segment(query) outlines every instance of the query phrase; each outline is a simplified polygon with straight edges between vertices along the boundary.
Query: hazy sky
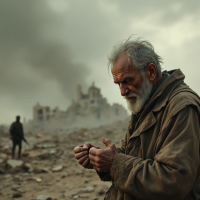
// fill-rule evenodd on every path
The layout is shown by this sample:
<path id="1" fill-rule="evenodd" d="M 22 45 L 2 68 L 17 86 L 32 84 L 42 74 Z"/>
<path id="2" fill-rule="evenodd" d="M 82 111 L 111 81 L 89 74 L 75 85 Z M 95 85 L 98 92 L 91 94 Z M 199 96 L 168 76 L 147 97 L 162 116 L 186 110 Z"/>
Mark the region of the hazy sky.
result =
<path id="1" fill-rule="evenodd" d="M 20 115 L 28 119 L 32 119 L 32 107 L 38 102 L 42 105 L 47 105 L 53 108 L 59 106 L 61 110 L 66 110 L 71 103 L 71 99 L 76 99 L 76 88 L 78 84 L 82 85 L 84 93 L 87 89 L 94 81 L 96 86 L 101 88 L 103 96 L 107 97 L 109 104 L 116 102 L 122 104 L 126 107 L 126 102 L 120 95 L 118 86 L 114 85 L 112 76 L 108 74 L 107 65 L 107 56 L 115 43 L 122 40 L 126 39 L 133 34 L 150 41 L 154 46 L 156 52 L 164 59 L 163 69 L 168 70 L 179 68 L 183 71 L 186 76 L 186 83 L 200 95 L 199 78 L 200 69 L 199 64 L 200 42 L 200 1 L 170 0 L 166 1 L 154 0 L 148 1 L 128 0 L 124 1 L 120 0 L 31 0 L 0 0 L 0 7 L 0 107 L 0 124 L 4 123 L 9 124 L 14 120 L 16 115 Z"/>

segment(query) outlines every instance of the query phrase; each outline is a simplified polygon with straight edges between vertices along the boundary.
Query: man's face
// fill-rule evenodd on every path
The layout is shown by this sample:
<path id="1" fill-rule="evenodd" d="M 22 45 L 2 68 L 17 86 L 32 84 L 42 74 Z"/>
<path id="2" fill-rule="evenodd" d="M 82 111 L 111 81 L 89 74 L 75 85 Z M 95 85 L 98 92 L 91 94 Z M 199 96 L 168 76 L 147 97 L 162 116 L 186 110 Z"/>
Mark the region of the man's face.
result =
<path id="1" fill-rule="evenodd" d="M 147 79 L 145 73 L 142 77 L 142 75 L 139 70 L 135 69 L 129 64 L 128 60 L 128 56 L 124 53 L 119 56 L 118 60 L 114 63 L 112 68 L 111 70 L 112 76 L 113 74 L 114 83 L 118 84 L 120 89 L 121 94 L 127 101 L 128 107 L 133 113 L 134 114 L 138 113 L 143 107 L 148 99 L 152 90 L 153 86 Z"/>
<path id="2" fill-rule="evenodd" d="M 20 121 L 20 117 L 18 117 L 15 119 L 19 122 Z"/>

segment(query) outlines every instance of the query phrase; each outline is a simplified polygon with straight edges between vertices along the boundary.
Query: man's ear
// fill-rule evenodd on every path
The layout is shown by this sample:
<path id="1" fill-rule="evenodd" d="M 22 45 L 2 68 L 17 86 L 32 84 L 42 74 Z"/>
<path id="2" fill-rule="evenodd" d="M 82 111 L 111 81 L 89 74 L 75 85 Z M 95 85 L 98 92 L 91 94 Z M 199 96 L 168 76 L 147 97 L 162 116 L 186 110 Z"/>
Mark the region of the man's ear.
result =
<path id="1" fill-rule="evenodd" d="M 156 79 L 157 75 L 157 69 L 155 65 L 156 64 L 151 63 L 147 66 L 146 71 L 146 75 L 149 81 L 152 82 Z"/>

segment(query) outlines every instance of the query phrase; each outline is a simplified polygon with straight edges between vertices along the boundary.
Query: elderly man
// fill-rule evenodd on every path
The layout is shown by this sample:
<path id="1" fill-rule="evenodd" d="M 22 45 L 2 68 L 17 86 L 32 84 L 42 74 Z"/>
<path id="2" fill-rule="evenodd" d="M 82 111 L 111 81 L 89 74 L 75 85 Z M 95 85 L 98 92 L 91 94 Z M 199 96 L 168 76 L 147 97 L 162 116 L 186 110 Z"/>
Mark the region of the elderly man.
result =
<path id="1" fill-rule="evenodd" d="M 100 177 L 102 181 L 112 181 L 112 185 L 106 195 L 105 199 L 114 200 L 132 200 L 136 199 L 153 200 L 195 200 L 200 199 L 200 116 L 200 100 L 197 94 L 190 89 L 184 82 L 185 75 L 179 70 L 165 71 L 161 73 L 161 66 L 162 60 L 160 56 L 155 53 L 152 45 L 146 41 L 128 39 L 128 40 L 117 45 L 113 49 L 109 58 L 109 63 L 114 81 L 119 87 L 122 96 L 126 99 L 128 106 L 132 113 L 127 132 L 121 142 L 121 147 L 117 148 L 108 140 L 103 138 L 102 141 L 108 148 L 102 149 L 98 148 L 89 143 L 78 146 L 74 148 L 75 156 L 79 164 L 86 168 L 95 169 Z"/>

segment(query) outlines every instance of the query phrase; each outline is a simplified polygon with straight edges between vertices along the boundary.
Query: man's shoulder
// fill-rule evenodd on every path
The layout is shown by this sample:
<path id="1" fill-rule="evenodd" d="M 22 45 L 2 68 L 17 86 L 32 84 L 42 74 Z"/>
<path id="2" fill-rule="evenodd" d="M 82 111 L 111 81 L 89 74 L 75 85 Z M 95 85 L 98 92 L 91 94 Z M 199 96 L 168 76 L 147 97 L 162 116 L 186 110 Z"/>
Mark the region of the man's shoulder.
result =
<path id="1" fill-rule="evenodd" d="M 20 122 L 16 122 L 16 121 L 11 124 L 13 125 L 22 125 L 22 123 Z"/>
<path id="2" fill-rule="evenodd" d="M 188 106 L 192 106 L 196 107 L 197 110 L 200 114 L 200 98 L 197 93 L 195 93 L 192 89 L 187 86 L 183 87 L 179 87 L 175 90 L 173 92 L 170 96 L 169 100 L 168 101 L 168 106 L 167 106 L 171 113 L 172 111 L 173 115 L 177 113 L 181 110 L 187 107 Z"/>
<path id="3" fill-rule="evenodd" d="M 22 123 L 21 122 L 17 122 L 21 125 L 22 127 Z"/>
<path id="4" fill-rule="evenodd" d="M 11 126 L 16 124 L 16 122 L 12 122 Z"/>

